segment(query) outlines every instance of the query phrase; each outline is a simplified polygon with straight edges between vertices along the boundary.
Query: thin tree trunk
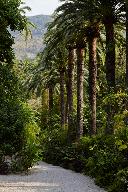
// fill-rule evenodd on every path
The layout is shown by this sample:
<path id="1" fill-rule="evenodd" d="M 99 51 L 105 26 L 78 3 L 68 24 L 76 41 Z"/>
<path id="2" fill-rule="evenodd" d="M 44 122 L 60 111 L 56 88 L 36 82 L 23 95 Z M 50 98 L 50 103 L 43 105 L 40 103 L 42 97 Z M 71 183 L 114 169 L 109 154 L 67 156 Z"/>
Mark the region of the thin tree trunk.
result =
<path id="1" fill-rule="evenodd" d="M 42 128 L 45 122 L 47 125 L 48 121 L 48 113 L 49 107 L 48 100 L 48 96 L 49 92 L 48 94 L 48 89 L 47 89 L 43 91 L 41 97 L 42 110 L 41 113 L 41 124 Z M 44 115 L 44 111 L 45 109 L 45 113 Z"/>
<path id="2" fill-rule="evenodd" d="M 49 112 L 51 113 L 53 109 L 53 85 L 49 85 Z"/>
<path id="3" fill-rule="evenodd" d="M 73 48 L 69 48 L 68 51 L 69 51 L 68 60 L 68 75 L 67 92 L 68 108 L 68 141 L 71 142 L 76 138 L 75 136 L 75 132 L 73 124 L 73 88 L 74 72 L 74 55 L 75 53 Z"/>
<path id="4" fill-rule="evenodd" d="M 66 81 L 66 92 L 67 94 L 65 106 L 65 124 L 68 125 L 68 112 L 69 108 L 68 103 L 68 89 L 67 85 L 68 86 Z"/>
<path id="5" fill-rule="evenodd" d="M 90 126 L 91 124 L 90 133 L 91 135 L 95 135 L 97 131 L 96 128 L 96 84 L 97 70 L 96 55 L 96 51 L 97 37 L 93 37 L 95 38 L 90 38 L 89 41 L 89 96 L 91 112 L 91 121 Z"/>
<path id="6" fill-rule="evenodd" d="M 114 27 L 113 23 L 112 18 L 108 18 L 106 19 L 107 21 L 103 24 L 105 25 L 106 37 L 106 77 L 108 86 L 108 90 L 110 90 L 115 87 L 115 42 L 114 31 Z"/>
<path id="7" fill-rule="evenodd" d="M 103 24 L 105 24 L 106 36 L 106 76 L 108 88 L 108 93 L 110 94 L 113 89 L 114 87 L 115 89 L 115 42 L 114 31 L 114 27 L 113 23 L 112 18 L 107 18 L 106 22 Z M 105 132 L 107 134 L 112 134 L 113 132 L 113 122 L 114 114 L 113 110 L 114 110 L 111 104 L 112 103 L 108 103 L 106 109 L 107 109 L 106 114 L 107 112 L 107 122 Z"/>
<path id="8" fill-rule="evenodd" d="M 64 96 L 65 90 L 64 86 L 65 84 L 65 80 L 64 76 L 65 78 L 64 73 L 65 72 L 64 68 L 61 68 L 60 71 L 60 104 L 61 118 L 61 127 L 64 128 L 65 122 L 65 101 Z"/>
<path id="9" fill-rule="evenodd" d="M 85 52 L 84 48 L 78 47 L 77 48 L 77 139 L 79 140 L 82 135 L 83 137 L 83 88 L 84 72 L 84 58 Z"/>
<path id="10" fill-rule="evenodd" d="M 128 92 L 128 0 L 126 0 L 126 88 Z"/>

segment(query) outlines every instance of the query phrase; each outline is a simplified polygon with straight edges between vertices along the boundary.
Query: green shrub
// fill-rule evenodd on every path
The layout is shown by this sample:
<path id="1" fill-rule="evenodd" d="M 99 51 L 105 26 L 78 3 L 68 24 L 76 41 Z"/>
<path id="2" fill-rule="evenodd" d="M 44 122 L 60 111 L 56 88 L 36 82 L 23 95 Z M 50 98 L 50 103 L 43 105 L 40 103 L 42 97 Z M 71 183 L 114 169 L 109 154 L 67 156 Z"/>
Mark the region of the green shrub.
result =
<path id="1" fill-rule="evenodd" d="M 20 171 L 25 170 L 32 166 L 35 161 L 37 161 L 38 154 L 39 150 L 39 141 L 38 136 L 39 132 L 39 128 L 37 125 L 34 113 L 33 112 L 27 104 L 17 101 L 15 101 L 11 107 L 9 104 L 8 108 L 8 112 L 6 111 L 9 114 L 6 116 L 0 117 L 1 124 L 0 127 L 0 148 L 3 154 L 3 156 L 9 156 L 12 160 L 12 162 L 8 165 L 12 170 L 13 171 Z M 3 170 L 3 163 L 5 162 L 2 162 L 0 167 L 0 171 Z M 4 115 L 6 114 L 5 112 Z"/>
<path id="2" fill-rule="evenodd" d="M 120 192 L 118 191 L 123 192 L 124 192 L 128 191 L 128 168 L 120 170 L 119 170 L 116 175 L 115 178 L 115 179 L 112 185 L 110 186 L 108 191 L 111 192 Z"/>
<path id="3" fill-rule="evenodd" d="M 58 165 L 62 162 L 63 154 L 64 156 L 64 151 L 66 144 L 67 131 L 60 128 L 56 129 L 50 130 L 49 129 L 44 131 L 43 132 L 40 137 L 40 138 L 42 145 L 41 144 L 42 148 L 42 155 L 44 160 L 50 163 L 52 163 Z"/>
<path id="4" fill-rule="evenodd" d="M 126 127 L 118 132 L 114 135 L 100 135 L 92 137 L 87 136 L 82 138 L 79 142 L 73 143 L 70 145 L 67 144 L 67 131 L 60 128 L 52 130 L 50 132 L 46 130 L 42 135 L 43 140 L 42 141 L 42 147 L 43 151 L 42 154 L 45 160 L 56 165 L 60 165 L 66 168 L 74 170 L 79 172 L 83 172 L 95 178 L 95 182 L 99 185 L 108 189 L 112 192 L 117 191 L 125 192 L 127 184 L 127 173 L 128 165 L 127 167 L 128 155 L 128 147 L 127 139 L 128 137 Z M 121 179 L 121 174 L 123 179 Z M 118 186 L 116 189 L 116 185 Z"/>
<path id="5" fill-rule="evenodd" d="M 12 165 L 12 169 L 15 171 L 22 171 L 26 170 L 31 167 L 33 166 L 33 164 L 39 160 L 39 134 L 40 130 L 35 120 L 34 114 L 33 114 L 32 110 L 28 106 L 24 104 L 23 106 L 24 122 L 21 134 L 23 140 L 22 143 L 21 149 L 14 154 L 13 156 Z"/>

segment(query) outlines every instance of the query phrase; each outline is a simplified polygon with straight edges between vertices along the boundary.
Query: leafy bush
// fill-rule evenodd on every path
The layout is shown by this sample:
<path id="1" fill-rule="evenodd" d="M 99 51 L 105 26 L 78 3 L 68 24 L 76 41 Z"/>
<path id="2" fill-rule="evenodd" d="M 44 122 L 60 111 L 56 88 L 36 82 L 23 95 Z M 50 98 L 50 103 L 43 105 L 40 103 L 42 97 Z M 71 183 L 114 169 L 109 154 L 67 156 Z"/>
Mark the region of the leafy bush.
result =
<path id="1" fill-rule="evenodd" d="M 46 161 L 54 164 L 63 166 L 63 167 L 71 169 L 79 172 L 83 172 L 95 178 L 97 184 L 110 190 L 121 191 L 125 192 L 126 187 L 127 183 L 127 166 L 128 156 L 127 137 L 126 128 L 119 133 L 119 132 L 115 135 L 111 135 L 107 136 L 105 135 L 101 135 L 93 137 L 82 137 L 79 143 L 74 143 L 69 146 L 66 142 L 66 131 L 59 129 L 51 131 L 49 134 L 45 129 L 45 138 L 42 142 L 43 148 L 43 156 Z M 120 174 L 124 174 L 123 179 L 122 181 Z M 121 189 L 122 184 L 124 188 Z M 116 189 L 116 185 L 119 187 Z"/>
<path id="2" fill-rule="evenodd" d="M 65 149 L 66 143 L 66 139 L 67 131 L 60 128 L 60 129 L 47 130 L 43 131 L 42 136 L 41 134 L 42 151 L 44 160 L 45 160 L 50 163 L 55 163 L 53 164 L 59 165 L 62 161 L 64 151 L 63 150 Z"/>
<path id="3" fill-rule="evenodd" d="M 0 148 L 2 152 L 4 157 L 9 156 L 10 157 L 12 162 L 8 164 L 9 169 L 12 169 L 12 171 L 20 171 L 25 170 L 32 166 L 33 164 L 37 159 L 38 154 L 39 142 L 38 137 L 39 131 L 33 111 L 30 109 L 28 105 L 24 103 L 17 100 L 15 100 L 12 105 L 11 101 L 8 101 L 7 106 L 4 106 L 4 107 L 0 112 L 4 112 L 2 116 L 0 116 Z M 0 165 L 0 172 L 4 172 L 4 166 L 6 170 L 8 166 L 5 166 L 5 161 L 2 161 Z"/>
<path id="4" fill-rule="evenodd" d="M 22 113 L 23 117 L 23 125 L 21 135 L 22 141 L 22 145 L 20 150 L 18 150 L 14 155 L 13 153 L 12 165 L 11 165 L 13 170 L 16 171 L 22 171 L 26 170 L 31 167 L 35 162 L 39 160 L 39 131 L 40 131 L 38 126 L 35 120 L 34 114 L 30 108 L 27 105 L 23 104 L 23 109 Z"/>

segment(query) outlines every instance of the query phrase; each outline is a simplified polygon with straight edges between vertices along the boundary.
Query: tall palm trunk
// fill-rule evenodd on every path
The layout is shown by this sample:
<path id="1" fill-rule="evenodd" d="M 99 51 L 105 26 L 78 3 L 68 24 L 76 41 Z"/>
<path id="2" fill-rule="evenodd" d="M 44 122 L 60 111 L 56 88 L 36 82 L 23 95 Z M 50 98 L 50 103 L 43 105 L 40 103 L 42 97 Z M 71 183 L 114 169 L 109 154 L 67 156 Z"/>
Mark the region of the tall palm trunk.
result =
<path id="1" fill-rule="evenodd" d="M 65 103 L 65 124 L 68 125 L 68 111 L 69 111 L 69 104 L 68 104 L 68 80 L 67 80 L 67 76 L 66 76 L 66 103 Z M 67 74 L 66 74 L 67 75 Z"/>
<path id="2" fill-rule="evenodd" d="M 105 60 L 106 66 L 106 77 L 108 86 L 108 90 L 110 90 L 115 87 L 115 44 L 114 29 L 113 20 L 110 16 L 110 18 L 106 18 L 105 22 L 104 22 L 106 34 L 106 62 Z"/>
<path id="3" fill-rule="evenodd" d="M 126 0 L 126 88 L 128 91 L 128 0 Z"/>
<path id="4" fill-rule="evenodd" d="M 108 93 L 111 93 L 111 91 L 115 86 L 115 45 L 114 30 L 113 19 L 110 17 L 109 19 L 108 17 L 104 23 L 106 32 L 106 76 L 108 88 Z M 105 132 L 107 134 L 112 134 L 113 132 L 113 125 L 114 111 L 113 107 L 110 102 L 109 104 L 108 102 L 106 109 L 107 117 L 107 122 Z"/>
<path id="5" fill-rule="evenodd" d="M 73 125 L 73 88 L 74 72 L 74 57 L 75 53 L 73 48 L 71 47 L 68 48 L 69 53 L 68 58 L 68 75 L 67 79 L 68 77 L 67 82 L 68 82 L 67 85 L 67 93 L 68 109 L 68 141 L 71 142 L 75 139 L 75 131 Z"/>
<path id="6" fill-rule="evenodd" d="M 91 112 L 91 121 L 90 125 L 91 125 L 90 129 L 90 133 L 91 135 L 95 135 L 97 131 L 96 128 L 96 84 L 97 70 L 96 55 L 96 51 L 97 37 L 93 36 L 95 37 L 91 36 L 93 37 L 89 38 L 89 96 Z"/>
<path id="7" fill-rule="evenodd" d="M 63 128 L 65 124 L 65 101 L 64 97 L 65 89 L 64 84 L 65 86 L 65 75 L 64 77 L 65 71 L 63 67 L 60 69 L 60 104 L 61 118 L 61 127 Z"/>
<path id="8" fill-rule="evenodd" d="M 82 47 L 78 46 L 77 49 L 77 139 L 79 140 L 82 135 L 83 137 L 83 88 L 84 72 L 84 61 L 85 49 Z"/>

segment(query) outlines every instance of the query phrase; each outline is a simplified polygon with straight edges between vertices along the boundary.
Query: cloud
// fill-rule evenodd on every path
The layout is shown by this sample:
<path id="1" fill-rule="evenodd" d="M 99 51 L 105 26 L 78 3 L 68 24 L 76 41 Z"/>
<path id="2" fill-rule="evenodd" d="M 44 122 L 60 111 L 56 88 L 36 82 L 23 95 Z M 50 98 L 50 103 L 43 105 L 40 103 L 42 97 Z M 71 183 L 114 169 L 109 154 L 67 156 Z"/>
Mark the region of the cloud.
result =
<path id="1" fill-rule="evenodd" d="M 49 15 L 52 14 L 59 4 L 58 0 L 24 0 L 24 1 L 26 5 L 31 7 L 32 11 L 29 13 L 26 14 L 28 15 L 32 15 L 45 14 Z"/>

